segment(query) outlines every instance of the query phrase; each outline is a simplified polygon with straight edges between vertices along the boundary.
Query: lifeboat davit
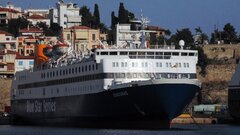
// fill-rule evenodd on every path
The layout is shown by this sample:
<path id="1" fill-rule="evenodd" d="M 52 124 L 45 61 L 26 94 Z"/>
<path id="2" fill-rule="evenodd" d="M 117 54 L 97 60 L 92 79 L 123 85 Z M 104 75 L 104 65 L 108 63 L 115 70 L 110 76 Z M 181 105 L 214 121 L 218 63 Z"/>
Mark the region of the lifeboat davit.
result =
<path id="1" fill-rule="evenodd" d="M 44 48 L 43 51 L 44 55 L 48 57 L 52 57 L 53 55 L 53 46 L 48 46 Z"/>
<path id="2" fill-rule="evenodd" d="M 70 45 L 64 44 L 58 44 L 54 46 L 53 45 L 53 50 L 55 54 L 59 55 L 63 55 L 63 54 L 67 53 L 69 46 Z"/>

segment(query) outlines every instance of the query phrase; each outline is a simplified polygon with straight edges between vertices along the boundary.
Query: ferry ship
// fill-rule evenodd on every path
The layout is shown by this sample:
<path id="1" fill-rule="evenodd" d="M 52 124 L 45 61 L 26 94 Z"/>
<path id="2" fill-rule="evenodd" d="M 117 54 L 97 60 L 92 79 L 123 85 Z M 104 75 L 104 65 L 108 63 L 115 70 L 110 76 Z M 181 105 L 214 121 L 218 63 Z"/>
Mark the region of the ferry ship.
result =
<path id="1" fill-rule="evenodd" d="M 71 44 L 67 44 L 58 42 L 56 46 L 50 46 L 43 44 L 37 45 L 37 53 L 34 69 L 16 73 L 12 85 L 11 102 L 12 112 L 15 118 L 33 123 L 39 123 L 43 124 L 50 123 L 59 124 L 67 122 L 68 124 L 74 123 L 80 125 L 89 125 L 96 124 L 103 125 L 111 122 L 111 126 L 120 124 L 120 126 L 141 127 L 150 126 L 158 128 L 169 128 L 172 119 L 176 117 L 182 113 L 186 107 L 200 90 L 201 84 L 197 78 L 196 71 L 196 66 L 198 59 L 198 52 L 194 50 L 184 50 L 183 45 L 179 50 L 171 46 L 151 49 L 147 46 L 146 39 L 146 31 L 142 30 L 141 43 L 138 47 L 134 44 L 123 46 L 118 45 L 110 47 L 104 46 L 92 50 L 86 54 L 79 55 L 73 51 Z M 147 21 L 142 20 L 142 26 Z"/>
<path id="2" fill-rule="evenodd" d="M 228 85 L 228 103 L 229 115 L 230 113 L 231 117 L 233 117 L 236 122 L 240 122 L 240 77 L 239 79 L 240 73 L 240 63 L 238 63 L 234 74 L 233 75 L 231 80 Z"/>

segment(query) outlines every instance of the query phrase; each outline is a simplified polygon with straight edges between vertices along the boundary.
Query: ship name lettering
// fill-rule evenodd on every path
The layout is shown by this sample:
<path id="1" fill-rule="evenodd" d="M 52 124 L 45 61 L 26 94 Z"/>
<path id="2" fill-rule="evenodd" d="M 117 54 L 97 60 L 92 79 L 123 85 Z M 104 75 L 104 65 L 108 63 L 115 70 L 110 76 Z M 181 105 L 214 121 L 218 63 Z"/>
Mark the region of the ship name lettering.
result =
<path id="1" fill-rule="evenodd" d="M 27 101 L 27 112 L 34 112 L 34 103 L 32 103 L 29 101 Z"/>
<path id="2" fill-rule="evenodd" d="M 46 112 L 55 112 L 56 110 L 56 102 L 52 101 L 47 101 L 43 100 L 43 111 Z"/>
<path id="3" fill-rule="evenodd" d="M 114 98 L 115 97 L 127 96 L 128 94 L 128 92 L 126 91 L 121 91 L 123 92 L 113 93 Z"/>
<path id="4" fill-rule="evenodd" d="M 34 112 L 42 112 L 42 103 L 36 100 L 34 103 L 35 104 L 35 108 Z"/>

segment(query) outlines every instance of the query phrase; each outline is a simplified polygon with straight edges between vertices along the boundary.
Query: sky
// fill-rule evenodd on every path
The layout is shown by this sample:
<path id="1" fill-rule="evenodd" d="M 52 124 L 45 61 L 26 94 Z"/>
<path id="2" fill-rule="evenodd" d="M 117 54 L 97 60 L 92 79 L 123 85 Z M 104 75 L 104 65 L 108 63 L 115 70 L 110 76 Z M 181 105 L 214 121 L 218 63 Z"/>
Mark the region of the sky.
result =
<path id="1" fill-rule="evenodd" d="M 140 17 L 142 11 L 144 16 L 148 17 L 151 22 L 149 25 L 159 26 L 165 29 L 169 29 L 173 33 L 175 33 L 177 29 L 180 30 L 184 28 L 190 28 L 194 35 L 196 27 L 201 27 L 202 31 L 210 35 L 216 25 L 221 31 L 226 23 L 231 23 L 235 28 L 239 35 L 240 33 L 240 10 L 239 6 L 240 4 L 240 0 L 63 0 L 66 2 L 72 2 L 77 4 L 81 7 L 85 5 L 89 7 L 93 13 L 94 8 L 94 4 L 97 3 L 99 7 L 101 20 L 104 23 L 109 27 L 111 22 L 111 12 L 114 11 L 116 16 L 118 13 L 119 3 L 123 2 L 126 9 L 135 14 L 136 17 Z M 0 0 L 0 5 L 5 6 L 9 1 L 13 4 L 18 7 L 22 7 L 24 9 L 30 8 L 47 9 L 55 6 L 55 3 L 59 0 Z"/>

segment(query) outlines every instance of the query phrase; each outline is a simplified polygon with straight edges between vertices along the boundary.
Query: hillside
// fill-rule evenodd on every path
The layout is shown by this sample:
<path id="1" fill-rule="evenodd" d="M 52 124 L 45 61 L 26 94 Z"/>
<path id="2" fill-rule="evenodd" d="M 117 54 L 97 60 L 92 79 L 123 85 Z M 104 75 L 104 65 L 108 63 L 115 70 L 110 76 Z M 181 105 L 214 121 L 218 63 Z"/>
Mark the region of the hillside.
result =
<path id="1" fill-rule="evenodd" d="M 10 104 L 10 92 L 12 80 L 10 79 L 8 79 L 0 78 L 0 110 L 1 112 L 4 108 L 4 106 L 9 106 Z"/>

